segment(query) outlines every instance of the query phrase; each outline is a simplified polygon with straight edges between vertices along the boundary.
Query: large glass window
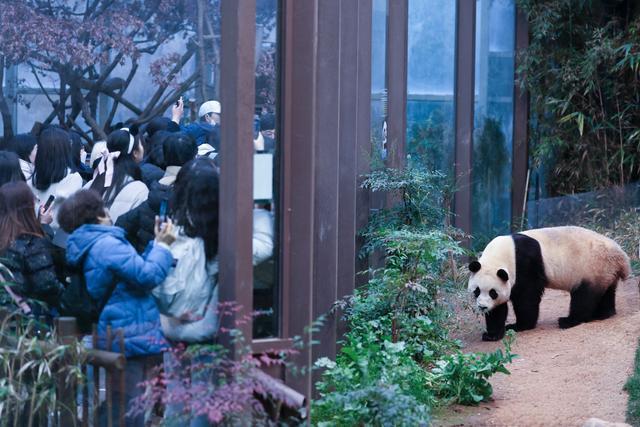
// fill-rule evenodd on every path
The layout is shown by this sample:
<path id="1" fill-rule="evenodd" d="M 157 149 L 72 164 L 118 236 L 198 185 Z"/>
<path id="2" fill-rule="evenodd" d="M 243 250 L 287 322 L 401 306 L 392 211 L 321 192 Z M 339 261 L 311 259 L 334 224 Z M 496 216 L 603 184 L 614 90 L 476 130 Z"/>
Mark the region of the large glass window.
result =
<path id="1" fill-rule="evenodd" d="M 473 199 L 472 226 L 474 235 L 485 237 L 477 240 L 477 244 L 481 246 L 485 240 L 499 234 L 509 232 L 511 219 L 511 173 L 513 140 L 515 37 L 516 8 L 514 0 L 477 0 L 476 31 L 475 102 L 472 184 L 473 188 Z"/>
<path id="2" fill-rule="evenodd" d="M 407 154 L 413 164 L 422 166 L 430 170 L 438 170 L 450 176 L 453 172 L 454 150 L 454 105 L 456 2 L 448 0 L 409 0 L 408 37 L 407 119 Z"/>

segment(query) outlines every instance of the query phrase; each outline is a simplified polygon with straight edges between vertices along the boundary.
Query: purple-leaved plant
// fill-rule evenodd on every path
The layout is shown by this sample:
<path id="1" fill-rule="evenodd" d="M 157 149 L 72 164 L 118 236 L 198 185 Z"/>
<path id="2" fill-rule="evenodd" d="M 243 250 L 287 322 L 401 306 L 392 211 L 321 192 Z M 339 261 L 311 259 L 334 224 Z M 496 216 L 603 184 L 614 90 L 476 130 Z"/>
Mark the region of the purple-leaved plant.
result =
<path id="1" fill-rule="evenodd" d="M 149 412 L 160 406 L 172 412 L 170 417 L 165 416 L 164 421 L 185 421 L 200 416 L 206 417 L 211 424 L 224 424 L 238 422 L 249 424 L 270 424 L 277 421 L 264 403 L 278 402 L 290 407 L 295 407 L 300 403 L 293 400 L 290 394 L 286 393 L 278 381 L 261 373 L 260 368 L 287 365 L 290 357 L 298 353 L 296 349 L 267 351 L 257 354 L 252 353 L 249 345 L 245 344 L 239 328 L 261 313 L 253 313 L 247 316 L 236 316 L 242 307 L 234 303 L 219 303 L 218 308 L 219 321 L 228 316 L 234 316 L 234 329 L 220 328 L 219 335 L 227 335 L 242 351 L 234 358 L 230 357 L 230 351 L 219 343 L 203 344 L 177 345 L 168 349 L 165 358 L 165 365 L 156 368 L 153 378 L 139 385 L 145 389 L 144 393 L 132 403 L 129 412 L 135 414 Z"/>

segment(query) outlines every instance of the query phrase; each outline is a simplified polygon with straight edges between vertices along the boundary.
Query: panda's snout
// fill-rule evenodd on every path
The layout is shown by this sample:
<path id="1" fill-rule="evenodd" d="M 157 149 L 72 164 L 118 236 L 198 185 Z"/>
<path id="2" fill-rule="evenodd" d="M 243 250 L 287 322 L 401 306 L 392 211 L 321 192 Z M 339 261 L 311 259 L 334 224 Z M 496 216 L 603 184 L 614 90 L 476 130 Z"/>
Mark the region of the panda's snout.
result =
<path id="1" fill-rule="evenodd" d="M 488 311 L 489 307 L 486 307 L 488 306 L 478 304 L 477 306 L 478 310 L 484 313 Z"/>

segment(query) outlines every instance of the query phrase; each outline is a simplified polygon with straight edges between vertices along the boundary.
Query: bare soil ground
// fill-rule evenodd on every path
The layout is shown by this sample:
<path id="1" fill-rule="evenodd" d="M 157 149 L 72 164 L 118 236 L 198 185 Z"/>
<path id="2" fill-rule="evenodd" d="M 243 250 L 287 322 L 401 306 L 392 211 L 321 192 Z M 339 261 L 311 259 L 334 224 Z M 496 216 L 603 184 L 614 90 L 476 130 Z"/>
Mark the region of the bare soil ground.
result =
<path id="1" fill-rule="evenodd" d="M 498 374 L 491 379 L 494 390 L 493 400 L 476 407 L 455 406 L 442 414 L 436 414 L 436 426 L 581 426 L 588 418 L 595 417 L 611 422 L 624 422 L 628 396 L 623 387 L 633 370 L 634 357 L 640 334 L 640 302 L 637 277 L 627 281 L 617 291 L 617 315 L 607 320 L 590 322 L 570 329 L 562 330 L 558 328 L 557 318 L 568 314 L 569 293 L 547 289 L 542 301 L 540 317 L 537 329 L 518 333 L 513 350 L 518 356 L 508 368 L 512 375 Z M 490 352 L 500 347 L 501 343 L 481 342 L 481 334 L 484 328 L 484 320 L 468 314 L 462 323 L 466 325 L 460 333 L 460 337 L 466 344 L 465 350 Z M 511 309 L 509 322 L 513 321 Z"/>

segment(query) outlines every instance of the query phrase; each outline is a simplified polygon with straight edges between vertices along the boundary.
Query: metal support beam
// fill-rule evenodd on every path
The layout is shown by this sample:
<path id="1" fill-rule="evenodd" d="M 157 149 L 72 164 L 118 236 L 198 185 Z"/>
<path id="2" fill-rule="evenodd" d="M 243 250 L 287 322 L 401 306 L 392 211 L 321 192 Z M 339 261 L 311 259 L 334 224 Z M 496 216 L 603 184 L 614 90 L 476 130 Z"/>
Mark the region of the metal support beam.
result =
<path id="1" fill-rule="evenodd" d="M 514 86 L 514 124 L 512 174 L 512 230 L 518 230 L 522 222 L 522 218 L 525 214 L 524 207 L 527 195 L 528 157 L 529 125 L 528 121 L 529 117 L 529 96 L 527 92 L 521 89 L 516 75 Z M 523 11 L 518 10 L 516 17 L 516 54 L 527 47 L 529 43 L 528 21 L 526 16 Z M 518 64 L 518 56 L 516 56 L 516 71 Z"/>
<path id="2" fill-rule="evenodd" d="M 404 167 L 406 154 L 407 100 L 408 34 L 408 0 L 389 0 L 388 5 L 388 19 L 386 55 L 388 102 L 387 129 L 387 136 L 388 166 L 399 168 Z"/>
<path id="3" fill-rule="evenodd" d="M 471 216 L 472 198 L 471 188 L 474 118 L 475 52 L 476 0 L 457 0 L 456 33 L 455 110 L 455 171 L 457 191 L 454 198 L 455 226 L 470 234 L 472 230 L 472 220 Z"/>

